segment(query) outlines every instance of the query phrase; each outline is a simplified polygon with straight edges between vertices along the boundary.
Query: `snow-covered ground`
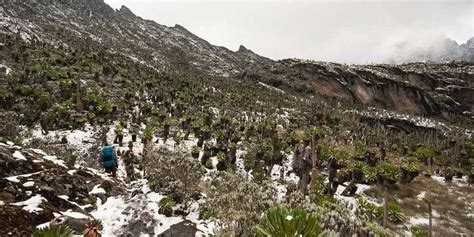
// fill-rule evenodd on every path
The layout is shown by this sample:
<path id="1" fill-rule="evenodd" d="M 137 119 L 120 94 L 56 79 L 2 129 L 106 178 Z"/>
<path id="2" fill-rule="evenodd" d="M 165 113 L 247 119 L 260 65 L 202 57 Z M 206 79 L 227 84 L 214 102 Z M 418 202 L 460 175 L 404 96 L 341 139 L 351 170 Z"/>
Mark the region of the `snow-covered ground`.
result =
<path id="1" fill-rule="evenodd" d="M 149 224 L 154 222 L 154 234 L 157 235 L 167 230 L 170 226 L 181 222 L 187 220 L 195 223 L 198 230 L 197 236 L 206 236 L 213 235 L 216 224 L 214 221 L 199 220 L 199 205 L 205 200 L 195 201 L 190 205 L 190 213 L 185 217 L 167 217 L 158 213 L 159 207 L 158 203 L 165 196 L 151 191 L 145 179 L 141 179 L 127 184 L 127 190 L 126 194 L 109 197 L 103 204 L 100 198 L 96 204 L 97 208 L 88 214 L 95 218 L 101 220 L 104 228 L 102 232 L 103 236 L 114 236 L 125 233 L 128 224 L 140 216 L 150 216 Z M 59 142 L 64 136 L 70 145 L 75 148 L 79 157 L 84 156 L 98 145 L 98 131 L 88 124 L 83 130 L 73 130 L 51 131 L 46 135 L 42 134 L 40 128 L 38 127 L 30 132 L 30 137 L 24 140 L 25 144 L 29 142 L 34 138 L 52 142 Z M 41 196 L 36 196 L 29 200 L 15 204 L 18 205 L 25 205 L 25 208 L 32 211 L 39 210 L 38 206 L 41 200 Z M 58 165 L 65 166 L 64 161 L 48 154 L 42 150 L 38 149 L 31 149 L 32 152 L 42 155 L 44 159 L 49 160 Z M 124 131 L 123 147 L 113 144 L 118 152 L 124 152 L 128 150 L 127 144 L 131 140 L 131 136 L 126 128 Z M 155 146 L 163 146 L 171 150 L 175 150 L 176 144 L 172 139 L 168 139 L 165 144 L 159 137 L 154 137 L 153 141 L 159 140 L 159 143 L 154 143 Z M 126 175 L 124 162 L 119 159 L 119 166 L 117 172 L 117 181 L 124 183 Z M 78 212 L 67 211 L 59 214 L 65 216 L 82 219 L 90 219 L 91 217 Z M 188 150 L 197 143 L 197 139 L 191 135 L 188 140 L 184 141 L 179 145 Z M 88 171 L 107 180 L 113 180 L 110 176 L 102 171 L 93 168 L 87 167 Z M 133 151 L 136 157 L 141 158 L 143 150 L 143 144 L 140 142 L 134 142 Z M 97 184 L 89 193 L 93 195 L 105 194 L 105 190 Z M 114 126 L 113 125 L 108 128 L 107 136 L 109 144 L 115 138 Z M 12 182 L 19 182 L 18 177 L 28 177 L 42 172 L 9 177 L 7 179 Z M 75 167 L 67 172 L 73 175 L 85 162 L 81 159 Z M 67 196 L 59 197 L 83 209 L 90 207 L 89 205 L 81 206 L 74 202 L 69 201 Z M 24 155 L 17 151 L 14 156 L 17 159 L 23 159 Z M 50 222 L 40 225 L 40 227 L 46 227 Z M 33 185 L 28 182 L 23 185 Z"/>

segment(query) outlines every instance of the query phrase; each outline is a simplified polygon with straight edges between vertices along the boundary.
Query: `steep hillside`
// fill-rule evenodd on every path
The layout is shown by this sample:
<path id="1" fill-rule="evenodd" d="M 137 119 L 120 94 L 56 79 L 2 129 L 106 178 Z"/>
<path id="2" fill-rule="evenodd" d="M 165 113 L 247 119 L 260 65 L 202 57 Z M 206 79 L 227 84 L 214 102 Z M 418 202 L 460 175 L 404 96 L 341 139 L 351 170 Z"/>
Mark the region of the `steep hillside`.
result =
<path id="1" fill-rule="evenodd" d="M 427 236 L 430 231 L 435 236 L 473 235 L 474 131 L 472 112 L 473 65 L 469 63 L 382 65 L 346 65 L 298 60 L 273 61 L 259 56 L 242 46 L 235 52 L 211 45 L 179 26 L 167 27 L 137 17 L 126 8 L 115 11 L 99 0 L 38 1 L 5 2 L 1 7 L 0 61 L 0 235 L 27 235 L 60 227 L 71 228 L 78 234 L 86 230 L 106 236 L 265 236 L 265 232 L 301 223 L 293 232 L 331 236 Z M 117 155 L 116 174 L 108 174 L 100 161 L 101 147 L 111 143 Z"/>
<path id="2" fill-rule="evenodd" d="M 242 78 L 261 81 L 279 87 L 291 88 L 297 91 L 315 91 L 325 95 L 397 111 L 427 115 L 443 115 L 454 114 L 471 116 L 474 111 L 473 103 L 474 85 L 474 64 L 468 63 L 433 64 L 417 63 L 398 65 L 346 65 L 331 63 L 288 59 L 276 62 L 270 65 L 255 68 L 242 74 Z"/>
<path id="3" fill-rule="evenodd" d="M 466 112 L 468 116 L 473 112 L 472 99 L 474 69 L 471 63 L 438 64 L 436 67 L 423 64 L 411 65 L 384 65 L 350 66 L 331 63 L 318 63 L 295 60 L 274 61 L 258 55 L 242 46 L 235 53 L 223 47 L 215 46 L 198 37 L 179 25 L 167 27 L 134 15 L 126 6 L 115 11 L 101 0 L 70 1 L 9 1 L 0 8 L 0 31 L 9 34 L 17 34 L 27 40 L 33 40 L 65 45 L 77 49 L 91 47 L 105 48 L 110 51 L 119 53 L 161 72 L 196 72 L 228 77 L 239 76 L 263 81 L 277 87 L 283 85 L 300 90 L 313 91 L 338 98 L 349 99 L 350 101 L 402 112 L 407 112 L 426 115 L 461 115 Z M 460 54 L 467 55 L 470 49 L 469 43 L 460 46 Z"/>
<path id="4" fill-rule="evenodd" d="M 73 0 L 69 1 L 8 1 L 0 7 L 0 31 L 8 33 L 18 33 L 25 39 L 61 43 L 74 47 L 82 47 L 77 39 L 84 39 L 83 44 L 100 44 L 140 62 L 153 67 L 161 71 L 173 71 L 196 70 L 217 75 L 228 75 L 240 72 L 251 64 L 256 64 L 270 60 L 255 54 L 248 50 L 233 52 L 223 47 L 215 46 L 196 36 L 181 26 L 167 27 L 148 20 L 143 19 L 133 14 L 128 8 L 124 7 L 116 11 L 101 0 Z"/>

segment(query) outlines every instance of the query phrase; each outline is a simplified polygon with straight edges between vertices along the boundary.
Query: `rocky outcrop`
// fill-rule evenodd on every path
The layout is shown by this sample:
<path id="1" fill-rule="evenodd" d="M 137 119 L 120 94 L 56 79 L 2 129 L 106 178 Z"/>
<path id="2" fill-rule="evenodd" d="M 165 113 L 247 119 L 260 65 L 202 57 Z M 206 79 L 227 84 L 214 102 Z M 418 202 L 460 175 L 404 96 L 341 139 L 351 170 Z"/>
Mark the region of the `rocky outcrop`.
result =
<path id="1" fill-rule="evenodd" d="M 461 114 L 474 111 L 472 91 L 473 92 L 474 64 L 467 63 L 434 64 L 416 63 L 401 65 L 350 65 L 289 59 L 279 61 L 264 67 L 252 68 L 240 76 L 245 79 L 262 81 L 276 87 L 287 88 L 303 92 L 309 89 L 321 94 L 394 111 L 426 115 Z"/>
<path id="2" fill-rule="evenodd" d="M 92 169 L 76 168 L 70 169 L 66 166 L 64 161 L 54 156 L 50 156 L 40 150 L 34 149 L 24 149 L 18 146 L 0 143 L 0 227 L 0 235 L 24 236 L 29 234 L 38 226 L 54 220 L 67 224 L 78 233 L 82 231 L 85 224 L 92 218 L 88 213 L 94 209 L 98 198 L 105 200 L 108 196 L 122 193 L 122 188 L 113 179 L 105 179 Z"/>

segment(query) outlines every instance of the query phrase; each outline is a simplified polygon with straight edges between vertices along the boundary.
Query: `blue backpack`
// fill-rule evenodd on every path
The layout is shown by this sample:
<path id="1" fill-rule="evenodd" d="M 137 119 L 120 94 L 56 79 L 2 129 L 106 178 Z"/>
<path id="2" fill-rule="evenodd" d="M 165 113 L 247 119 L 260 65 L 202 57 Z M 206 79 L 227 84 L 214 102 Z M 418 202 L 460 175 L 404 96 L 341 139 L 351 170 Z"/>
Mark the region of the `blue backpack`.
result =
<path id="1" fill-rule="evenodd" d="M 104 146 L 102 149 L 101 158 L 104 168 L 111 168 L 115 166 L 116 164 L 116 159 L 114 151 L 112 146 Z"/>

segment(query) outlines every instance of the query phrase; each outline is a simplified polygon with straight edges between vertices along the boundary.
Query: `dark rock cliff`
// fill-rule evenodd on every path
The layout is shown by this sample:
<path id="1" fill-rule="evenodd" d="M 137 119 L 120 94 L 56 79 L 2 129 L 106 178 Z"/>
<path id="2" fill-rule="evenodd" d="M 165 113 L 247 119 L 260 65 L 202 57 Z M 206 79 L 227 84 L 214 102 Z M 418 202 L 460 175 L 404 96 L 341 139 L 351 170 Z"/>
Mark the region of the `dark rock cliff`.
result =
<path id="1" fill-rule="evenodd" d="M 241 75 L 243 79 L 259 80 L 277 87 L 285 87 L 299 91 L 311 90 L 321 94 L 363 104 L 401 112 L 428 115 L 438 115 L 472 113 L 474 110 L 472 101 L 474 97 L 473 90 L 474 64 L 470 63 L 433 64 L 418 63 L 401 65 L 345 65 L 333 63 L 314 62 L 290 59 L 279 61 L 265 67 L 251 69 Z"/>

